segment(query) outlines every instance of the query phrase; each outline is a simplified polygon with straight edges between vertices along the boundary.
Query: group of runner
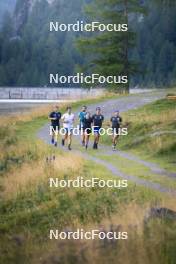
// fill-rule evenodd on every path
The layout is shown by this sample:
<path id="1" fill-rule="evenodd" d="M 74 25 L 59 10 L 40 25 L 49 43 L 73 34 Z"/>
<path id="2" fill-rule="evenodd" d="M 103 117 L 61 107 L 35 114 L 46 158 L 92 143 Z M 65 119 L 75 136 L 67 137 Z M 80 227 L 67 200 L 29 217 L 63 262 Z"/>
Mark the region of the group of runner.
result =
<path id="1" fill-rule="evenodd" d="M 96 113 L 92 115 L 88 110 L 87 112 L 87 106 L 83 106 L 81 111 L 78 116 L 79 120 L 79 128 L 81 136 L 82 146 L 84 146 L 87 150 L 89 143 L 90 136 L 93 132 L 94 138 L 93 149 L 98 149 L 98 145 L 100 137 L 100 131 L 102 127 L 104 121 L 104 117 L 101 112 L 101 108 L 99 107 L 96 108 Z M 60 121 L 62 122 L 64 131 L 65 131 L 64 135 L 62 139 L 62 146 L 64 146 L 67 140 L 68 148 L 70 150 L 71 150 L 72 138 L 74 126 L 75 119 L 75 115 L 72 113 L 72 109 L 69 105 L 67 108 L 67 112 L 62 115 L 60 111 L 58 106 L 54 106 L 54 110 L 50 113 L 48 118 L 51 120 L 52 134 L 51 143 L 57 147 L 57 136 L 55 132 L 60 130 Z M 118 131 L 121 126 L 122 122 L 122 118 L 120 117 L 119 112 L 118 110 L 115 110 L 110 120 L 111 124 L 112 134 L 112 149 L 116 151 L 117 142 L 119 135 Z"/>

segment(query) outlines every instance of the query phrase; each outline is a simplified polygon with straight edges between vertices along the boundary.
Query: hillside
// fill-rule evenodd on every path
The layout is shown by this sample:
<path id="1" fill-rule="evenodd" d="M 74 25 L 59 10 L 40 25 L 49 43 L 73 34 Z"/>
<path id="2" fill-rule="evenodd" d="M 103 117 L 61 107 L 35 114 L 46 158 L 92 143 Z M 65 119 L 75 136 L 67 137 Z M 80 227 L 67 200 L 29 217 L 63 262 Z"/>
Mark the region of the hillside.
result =
<path id="1" fill-rule="evenodd" d="M 79 0 L 70 3 L 68 0 L 63 2 L 59 0 L 55 1 L 52 5 L 45 1 L 37 1 L 33 4 L 33 8 L 25 2 L 19 0 L 16 7 L 14 17 L 10 19 L 8 17 L 4 23 L 3 31 L 0 35 L 2 39 L 1 45 L 0 68 L 0 75 L 2 76 L 0 80 L 0 85 L 11 86 L 42 86 L 48 84 L 48 77 L 50 72 L 68 75 L 74 73 L 75 64 L 81 61 L 81 59 L 74 45 L 76 35 L 73 33 L 49 33 L 49 24 L 50 20 L 59 21 L 65 23 L 74 22 L 79 19 L 83 18 L 82 9 L 84 2 Z M 7 39 L 3 39 L 5 35 Z M 10 58 L 8 54 L 11 54 Z"/>
<path id="2" fill-rule="evenodd" d="M 146 264 L 150 263 L 163 264 L 175 263 L 175 244 L 176 239 L 175 218 L 176 207 L 175 202 L 175 196 L 148 187 L 159 184 L 175 191 L 176 186 L 173 178 L 151 172 L 151 170 L 140 164 L 127 159 L 122 159 L 114 153 L 109 155 L 107 149 L 103 149 L 102 140 L 100 149 L 97 154 L 92 150 L 88 150 L 88 155 L 97 158 L 93 161 L 87 160 L 78 151 L 85 151 L 78 141 L 76 146 L 77 151 L 69 153 L 62 148 L 54 148 L 36 138 L 36 133 L 47 121 L 47 115 L 50 108 L 42 108 L 27 114 L 5 117 L 1 119 L 0 137 L 2 141 L 0 148 L 2 149 L 0 172 L 2 176 L 0 183 L 1 190 L 0 221 L 0 233 L 3 234 L 0 243 L 0 262 L 5 264 L 14 263 L 26 263 L 30 264 L 41 263 L 51 264 L 58 263 L 66 264 L 77 263 L 104 263 L 115 263 L 122 264 L 141 263 Z M 107 179 L 120 180 L 119 175 L 115 175 L 102 164 L 97 164 L 96 159 L 103 161 L 106 155 L 106 163 L 125 173 L 132 173 L 136 175 L 138 180 L 146 181 L 150 184 L 145 187 L 130 181 L 127 189 L 107 188 L 50 188 L 48 183 L 51 176 L 61 180 L 75 180 L 78 175 L 87 179 L 94 177 L 103 180 Z M 142 136 L 145 129 L 144 121 L 149 120 L 150 125 L 160 125 L 160 129 L 165 129 L 172 120 L 171 115 L 174 109 L 174 104 L 162 100 L 148 105 L 142 108 L 134 110 L 130 116 L 128 112 L 122 115 L 127 120 L 131 122 L 130 131 L 133 135 L 137 130 Z M 92 228 L 107 232 L 110 230 L 127 231 L 129 236 L 127 240 L 84 240 L 49 240 L 49 230 L 57 228 L 61 231 L 74 231 L 79 227 L 88 230 Z M 168 155 L 173 156 L 174 144 L 170 139 L 163 145 L 168 147 Z M 74 111 L 79 111 L 81 104 L 85 103 L 89 105 L 98 102 L 90 100 L 73 104 Z M 160 150 L 160 145 L 156 141 L 155 148 L 155 153 Z M 159 114 L 160 110 L 165 114 L 162 118 Z M 168 130 L 173 129 L 174 124 L 170 124 Z M 61 105 L 61 111 L 65 111 L 65 106 Z M 109 152 L 111 140 L 109 137 Z M 169 113 L 169 120 L 165 117 Z M 142 141 L 141 148 L 145 145 Z M 104 100 L 103 104 L 109 102 Z M 151 115 L 147 116 L 146 111 Z"/>
<path id="3" fill-rule="evenodd" d="M 6 11 L 13 12 L 14 8 L 15 8 L 16 0 L 7 0 L 5 1 L 0 1 L 0 24 L 2 23 L 3 15 L 4 15 Z"/>
<path id="4" fill-rule="evenodd" d="M 84 9 L 85 3 L 92 2 L 88 0 L 75 0 L 74 2 L 58 0 L 42 1 L 32 0 L 28 1 L 18 0 L 13 15 L 5 17 L 0 34 L 1 43 L 0 44 L 0 86 L 42 86 L 49 85 L 49 73 L 64 75 L 71 75 L 78 71 L 78 65 L 87 66 L 87 61 L 85 58 L 85 53 L 81 54 L 78 50 L 75 44 L 78 37 L 84 36 L 80 33 L 66 32 L 49 32 L 49 21 L 57 21 L 65 24 L 87 19 Z M 145 6 L 146 10 L 143 15 L 138 16 L 137 6 L 130 20 L 134 33 L 135 38 L 131 40 L 133 43 L 129 50 L 129 62 L 134 61 L 133 65 L 138 66 L 137 72 L 131 72 L 131 86 L 148 87 L 168 87 L 176 85 L 176 46 L 175 31 L 176 20 L 175 16 L 176 8 L 176 3 L 169 4 L 165 4 L 165 2 L 156 0 L 151 3 L 150 1 L 140 1 L 141 6 Z M 0 17 L 2 18 L 2 11 L 8 9 L 12 11 L 15 3 L 14 0 L 9 0 L 1 2 L 1 13 Z M 100 45 L 100 51 L 105 42 L 105 40 Z M 111 1 L 106 0 L 106 4 L 111 3 Z M 109 54 L 107 49 L 106 54 Z"/>

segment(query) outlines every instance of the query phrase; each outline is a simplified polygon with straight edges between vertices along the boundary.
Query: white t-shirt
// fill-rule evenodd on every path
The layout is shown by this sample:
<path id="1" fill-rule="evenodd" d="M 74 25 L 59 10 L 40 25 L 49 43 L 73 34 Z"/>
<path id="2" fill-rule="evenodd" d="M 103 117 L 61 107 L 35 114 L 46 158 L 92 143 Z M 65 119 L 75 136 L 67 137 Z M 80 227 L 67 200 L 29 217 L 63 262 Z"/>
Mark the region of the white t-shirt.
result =
<path id="1" fill-rule="evenodd" d="M 63 115 L 61 119 L 63 120 L 63 127 L 66 128 L 70 129 L 73 128 L 73 124 L 74 120 L 75 117 L 73 113 L 70 114 L 66 113 L 64 114 Z"/>

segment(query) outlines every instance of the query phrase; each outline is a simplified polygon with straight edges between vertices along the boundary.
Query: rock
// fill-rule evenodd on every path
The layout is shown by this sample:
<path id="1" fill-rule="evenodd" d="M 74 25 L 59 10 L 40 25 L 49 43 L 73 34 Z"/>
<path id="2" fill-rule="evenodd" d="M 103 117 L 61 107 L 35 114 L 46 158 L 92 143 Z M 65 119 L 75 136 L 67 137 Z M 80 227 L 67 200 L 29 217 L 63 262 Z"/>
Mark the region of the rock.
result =
<path id="1" fill-rule="evenodd" d="M 170 209 L 161 207 L 162 208 L 156 207 L 158 208 L 151 208 L 150 210 L 145 217 L 144 222 L 146 223 L 151 219 L 156 218 L 165 219 L 176 220 L 176 212 Z"/>
<path id="2" fill-rule="evenodd" d="M 14 240 L 17 246 L 22 246 L 24 244 L 25 240 L 24 236 L 20 235 L 14 235 L 12 238 L 13 242 Z"/>
<path id="3" fill-rule="evenodd" d="M 14 20 L 15 32 L 16 36 L 20 36 L 21 30 L 22 32 L 23 27 L 26 23 L 28 19 L 28 17 L 30 13 L 35 6 L 35 5 L 38 0 L 23 0 L 17 5 L 15 9 L 14 16 L 15 22 Z M 48 4 L 51 4 L 55 1 L 53 0 L 47 0 Z"/>

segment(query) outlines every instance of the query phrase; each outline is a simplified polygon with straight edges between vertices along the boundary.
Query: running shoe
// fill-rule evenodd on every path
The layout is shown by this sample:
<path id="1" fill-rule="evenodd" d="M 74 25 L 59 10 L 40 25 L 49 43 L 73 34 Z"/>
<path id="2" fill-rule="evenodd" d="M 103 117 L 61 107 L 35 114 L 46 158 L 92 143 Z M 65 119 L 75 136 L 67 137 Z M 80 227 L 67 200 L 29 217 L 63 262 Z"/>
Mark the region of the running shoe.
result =
<path id="1" fill-rule="evenodd" d="M 71 150 L 71 145 L 68 145 L 68 150 L 70 150 L 71 152 L 72 148 Z"/>
<path id="2" fill-rule="evenodd" d="M 62 146 L 66 145 L 65 144 L 65 142 L 63 138 L 62 140 Z"/>
<path id="3" fill-rule="evenodd" d="M 112 147 L 113 152 L 114 151 L 116 150 L 116 146 L 114 144 Z"/>
<path id="4" fill-rule="evenodd" d="M 57 142 L 56 143 L 55 141 L 54 146 L 57 147 Z"/>
<path id="5" fill-rule="evenodd" d="M 93 149 L 98 149 L 98 144 L 94 142 Z"/>

